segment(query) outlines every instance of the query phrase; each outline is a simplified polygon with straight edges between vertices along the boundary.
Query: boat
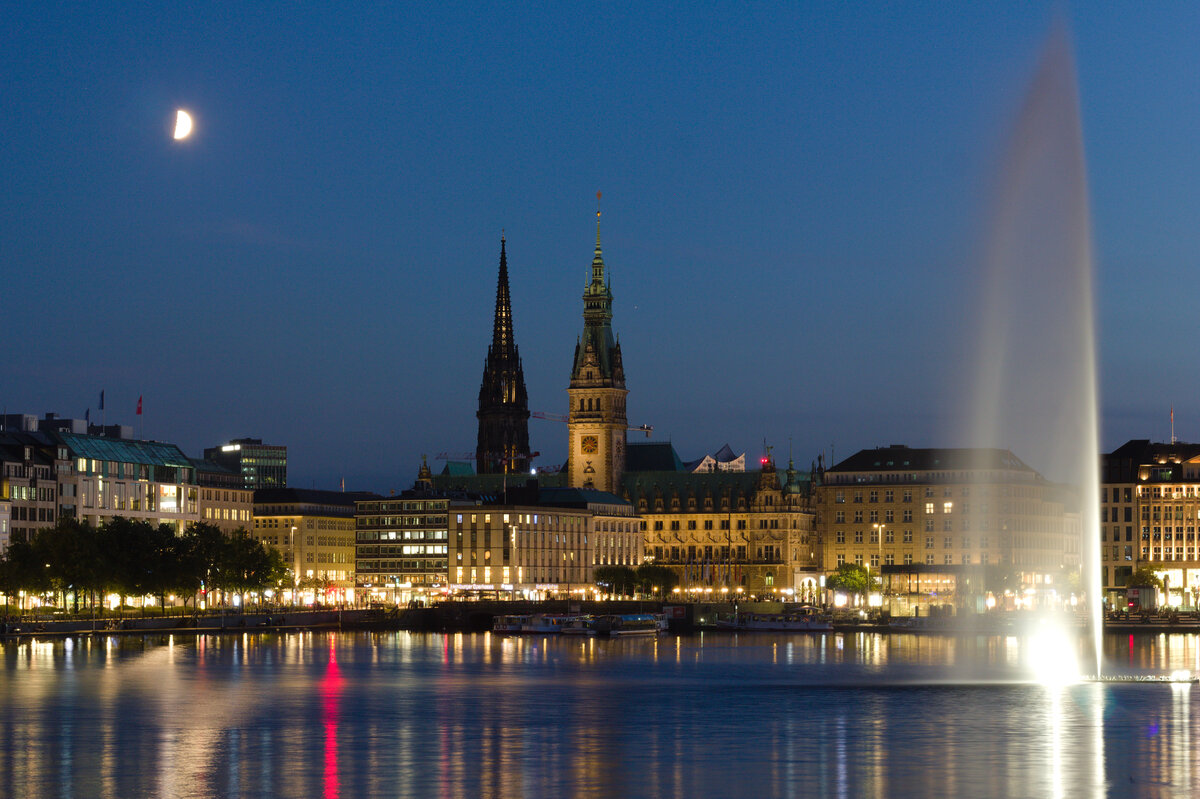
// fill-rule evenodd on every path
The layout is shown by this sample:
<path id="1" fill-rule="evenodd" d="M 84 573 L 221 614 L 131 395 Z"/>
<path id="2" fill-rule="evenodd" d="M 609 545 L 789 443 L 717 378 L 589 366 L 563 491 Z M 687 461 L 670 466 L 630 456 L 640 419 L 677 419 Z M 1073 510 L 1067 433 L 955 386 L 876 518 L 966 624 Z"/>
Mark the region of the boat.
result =
<path id="1" fill-rule="evenodd" d="M 569 623 L 579 617 L 571 615 L 547 614 L 533 614 L 524 625 L 522 632 L 540 634 L 560 634 Z"/>
<path id="2" fill-rule="evenodd" d="M 1010 634 L 1015 630 L 1011 619 L 1005 617 L 970 614 L 961 616 L 943 616 L 895 617 L 887 624 L 890 631 L 904 633 L 981 634 L 989 635 Z"/>
<path id="3" fill-rule="evenodd" d="M 494 617 L 492 631 L 499 634 L 559 634 L 576 624 L 578 620 L 591 617 L 572 615 L 550 614 L 524 614 L 522 615 L 504 615 Z"/>
<path id="4" fill-rule="evenodd" d="M 594 622 L 595 634 L 609 637 L 636 635 L 656 635 L 666 630 L 666 618 L 661 614 L 615 614 L 597 617 Z"/>
<path id="5" fill-rule="evenodd" d="M 561 629 L 561 634 L 566 635 L 596 635 L 595 618 L 590 615 L 572 617 Z"/>
<path id="6" fill-rule="evenodd" d="M 503 615 L 494 617 L 492 630 L 496 633 L 503 634 L 517 634 L 523 632 L 523 627 L 529 622 L 530 616 L 526 615 Z"/>
<path id="7" fill-rule="evenodd" d="M 834 630 L 830 620 L 815 613 L 791 612 L 793 613 L 753 613 L 736 615 L 730 619 L 717 619 L 717 628 L 741 631 L 786 631 L 809 632 L 828 632 Z"/>

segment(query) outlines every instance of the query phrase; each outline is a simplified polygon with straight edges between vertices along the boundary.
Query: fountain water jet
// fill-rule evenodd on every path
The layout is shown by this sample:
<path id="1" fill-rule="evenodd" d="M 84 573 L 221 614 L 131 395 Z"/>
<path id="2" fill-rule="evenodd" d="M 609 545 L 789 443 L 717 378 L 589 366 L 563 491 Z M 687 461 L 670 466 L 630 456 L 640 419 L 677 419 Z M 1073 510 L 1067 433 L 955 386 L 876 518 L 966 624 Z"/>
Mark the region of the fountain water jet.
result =
<path id="1" fill-rule="evenodd" d="M 1082 529 L 1082 570 L 1090 616 L 1097 676 L 1101 673 L 1102 598 L 1100 581 L 1098 412 L 1093 300 L 1093 265 L 1087 181 L 1076 79 L 1070 43 L 1063 25 L 1052 31 L 1002 157 L 984 253 L 983 296 L 973 419 L 968 435 L 974 447 L 1007 447 L 1038 467 L 1044 475 L 1077 487 Z"/>

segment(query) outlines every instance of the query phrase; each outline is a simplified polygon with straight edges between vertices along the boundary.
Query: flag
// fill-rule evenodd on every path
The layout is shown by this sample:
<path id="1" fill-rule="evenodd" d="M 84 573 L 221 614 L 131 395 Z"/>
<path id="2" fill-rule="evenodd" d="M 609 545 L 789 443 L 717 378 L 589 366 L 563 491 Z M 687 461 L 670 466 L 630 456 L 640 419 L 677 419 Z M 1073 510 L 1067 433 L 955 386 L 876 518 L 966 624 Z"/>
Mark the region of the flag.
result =
<path id="1" fill-rule="evenodd" d="M 142 415 L 142 397 L 143 396 L 139 395 L 136 408 L 136 415 Z"/>
<path id="2" fill-rule="evenodd" d="M 88 408 L 85 412 L 85 422 L 89 422 L 90 424 L 90 408 Z"/>
<path id="3" fill-rule="evenodd" d="M 101 390 L 99 400 L 99 410 L 105 410 L 105 394 L 104 390 Z"/>

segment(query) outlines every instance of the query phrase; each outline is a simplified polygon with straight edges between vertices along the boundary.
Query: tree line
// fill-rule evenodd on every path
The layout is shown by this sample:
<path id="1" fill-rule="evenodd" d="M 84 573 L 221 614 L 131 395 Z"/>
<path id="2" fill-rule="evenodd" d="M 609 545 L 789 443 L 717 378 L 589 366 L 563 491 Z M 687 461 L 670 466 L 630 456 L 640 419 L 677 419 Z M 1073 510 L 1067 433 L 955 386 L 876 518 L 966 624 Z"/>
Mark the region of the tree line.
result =
<path id="1" fill-rule="evenodd" d="M 6 604 L 16 597 L 19 609 L 24 603 L 20 591 L 28 595 L 53 594 L 65 609 L 69 601 L 74 612 L 103 605 L 105 595 L 119 594 L 122 607 L 129 596 L 155 596 L 165 611 L 167 595 L 181 596 L 185 610 L 201 591 L 219 596 L 222 603 L 232 596 L 292 583 L 290 572 L 280 553 L 252 538 L 243 527 L 228 536 L 210 523 L 193 523 L 179 536 L 172 525 L 155 525 L 147 521 L 116 517 L 97 528 L 74 518 L 63 519 L 53 527 L 37 531 L 29 540 L 12 542 L 0 562 L 0 591 L 6 595 Z"/>
<path id="2" fill-rule="evenodd" d="M 610 594 L 631 595 L 635 593 L 652 594 L 664 596 L 670 593 L 675 586 L 679 584 L 679 576 L 668 567 L 650 563 L 644 563 L 635 569 L 627 566 L 615 565 L 597 566 L 593 572 L 593 582 L 598 586 L 607 590 Z"/>

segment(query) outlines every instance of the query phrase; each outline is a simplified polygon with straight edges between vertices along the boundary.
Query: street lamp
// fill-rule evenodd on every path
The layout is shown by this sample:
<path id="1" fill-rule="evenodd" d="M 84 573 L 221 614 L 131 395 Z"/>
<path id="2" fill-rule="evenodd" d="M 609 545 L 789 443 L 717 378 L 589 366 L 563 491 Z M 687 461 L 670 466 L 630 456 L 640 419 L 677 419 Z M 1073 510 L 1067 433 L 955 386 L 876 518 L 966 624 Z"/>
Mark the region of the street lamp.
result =
<path id="1" fill-rule="evenodd" d="M 882 606 L 883 585 L 882 578 L 882 545 L 885 523 L 874 523 L 873 526 L 875 529 L 877 542 L 878 564 L 881 582 L 880 591 L 880 606 Z M 868 596 L 870 587 L 869 572 L 868 570 Z"/>

